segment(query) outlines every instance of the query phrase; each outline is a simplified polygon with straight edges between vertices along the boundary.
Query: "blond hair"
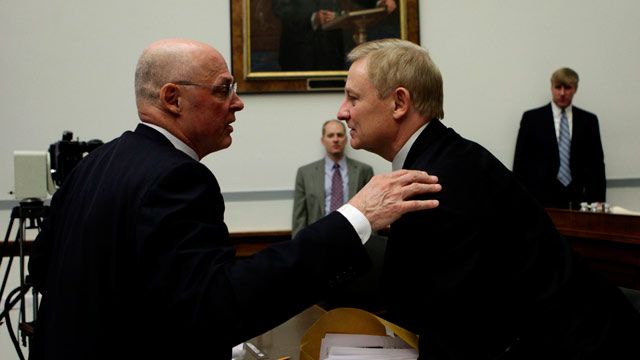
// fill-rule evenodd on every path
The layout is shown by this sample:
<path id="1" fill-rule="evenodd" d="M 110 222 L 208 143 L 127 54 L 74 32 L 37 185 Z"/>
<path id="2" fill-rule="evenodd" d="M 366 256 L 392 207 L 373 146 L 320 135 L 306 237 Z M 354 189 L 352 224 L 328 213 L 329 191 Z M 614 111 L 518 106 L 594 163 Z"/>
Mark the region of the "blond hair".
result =
<path id="1" fill-rule="evenodd" d="M 572 86 L 577 88 L 579 80 L 578 73 L 568 67 L 564 67 L 557 70 L 552 74 L 551 79 L 551 85 L 557 85 Z"/>
<path id="2" fill-rule="evenodd" d="M 393 90 L 399 86 L 406 88 L 410 93 L 416 110 L 422 115 L 429 118 L 444 118 L 443 103 L 443 85 L 441 73 L 428 54 L 427 50 L 415 44 L 405 40 L 390 38 L 366 42 L 353 49 L 348 55 L 348 59 L 351 63 L 361 59 L 367 59 L 367 70 L 369 79 L 378 93 L 378 98 L 383 98 L 389 95 Z"/>

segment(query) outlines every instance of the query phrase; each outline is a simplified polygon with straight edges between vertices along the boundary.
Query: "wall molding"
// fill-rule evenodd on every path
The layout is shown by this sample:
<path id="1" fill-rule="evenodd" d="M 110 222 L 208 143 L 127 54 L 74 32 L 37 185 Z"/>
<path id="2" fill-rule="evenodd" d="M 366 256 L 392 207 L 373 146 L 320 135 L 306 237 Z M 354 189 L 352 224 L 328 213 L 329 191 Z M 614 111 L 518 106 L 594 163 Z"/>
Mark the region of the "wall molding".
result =
<path id="1" fill-rule="evenodd" d="M 226 202 L 267 201 L 288 200 L 292 200 L 294 192 L 293 190 L 283 189 L 276 189 L 272 190 L 257 190 L 221 192 Z M 621 179 L 607 179 L 607 188 L 610 189 L 634 187 L 640 187 L 640 178 L 625 178 Z M 19 204 L 19 200 L 12 200 L 6 199 L 4 200 L 0 200 L 0 210 L 10 210 Z M 48 204 L 49 200 L 44 201 Z"/>
<path id="2" fill-rule="evenodd" d="M 617 188 L 636 187 L 640 187 L 640 178 L 624 178 L 622 179 L 607 179 L 607 188 Z"/>
<path id="3" fill-rule="evenodd" d="M 279 189 L 274 190 L 261 190 L 237 191 L 221 192 L 226 202 L 236 202 L 259 201 L 293 200 L 293 190 Z M 19 201 L 14 199 L 4 199 L 0 201 L 0 210 L 10 210 L 14 207 L 19 205 Z M 45 204 L 49 204 L 50 199 L 45 200 Z"/>
<path id="4" fill-rule="evenodd" d="M 292 200 L 294 192 L 293 190 L 254 190 L 252 191 L 240 191 L 222 192 L 225 201 L 235 202 L 252 201 L 263 201 L 286 200 Z"/>

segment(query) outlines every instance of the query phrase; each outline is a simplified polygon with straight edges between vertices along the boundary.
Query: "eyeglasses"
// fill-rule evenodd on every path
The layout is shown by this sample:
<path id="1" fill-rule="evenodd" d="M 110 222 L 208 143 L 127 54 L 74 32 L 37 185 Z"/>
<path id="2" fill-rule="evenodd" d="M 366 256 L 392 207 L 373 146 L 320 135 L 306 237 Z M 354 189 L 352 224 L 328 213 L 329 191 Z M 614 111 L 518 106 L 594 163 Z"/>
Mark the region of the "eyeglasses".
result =
<path id="1" fill-rule="evenodd" d="M 223 84 L 217 85 L 218 84 L 209 85 L 187 81 L 173 81 L 171 82 L 177 85 L 196 86 L 207 88 L 211 88 L 211 94 L 215 94 L 218 93 L 222 95 L 227 98 L 231 97 L 231 95 L 237 91 L 237 82 L 235 81 L 227 84 Z"/>

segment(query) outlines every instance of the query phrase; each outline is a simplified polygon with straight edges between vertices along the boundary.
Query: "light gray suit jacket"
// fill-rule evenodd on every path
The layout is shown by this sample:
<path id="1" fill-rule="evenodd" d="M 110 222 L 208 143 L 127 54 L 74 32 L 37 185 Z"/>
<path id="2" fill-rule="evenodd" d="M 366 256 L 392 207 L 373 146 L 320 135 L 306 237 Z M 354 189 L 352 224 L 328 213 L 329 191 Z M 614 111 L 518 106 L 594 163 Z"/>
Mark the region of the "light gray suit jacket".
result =
<path id="1" fill-rule="evenodd" d="M 324 159 L 322 159 L 300 167 L 297 171 L 294 194 L 294 200 L 292 222 L 292 235 L 294 236 L 299 230 L 316 221 L 325 215 Z M 347 157 L 348 187 L 348 198 L 353 197 L 373 176 L 373 170 L 370 165 L 351 159 Z"/>

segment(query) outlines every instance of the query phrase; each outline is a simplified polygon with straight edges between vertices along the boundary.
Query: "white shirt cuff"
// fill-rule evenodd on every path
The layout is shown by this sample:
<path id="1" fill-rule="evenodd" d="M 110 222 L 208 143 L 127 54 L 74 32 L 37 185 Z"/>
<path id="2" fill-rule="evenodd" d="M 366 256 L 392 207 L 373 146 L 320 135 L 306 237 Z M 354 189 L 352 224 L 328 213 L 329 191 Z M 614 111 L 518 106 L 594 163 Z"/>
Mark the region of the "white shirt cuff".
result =
<path id="1" fill-rule="evenodd" d="M 372 233 L 372 229 L 370 224 L 368 220 L 358 209 L 351 205 L 347 203 L 337 209 L 350 223 L 353 227 L 357 233 L 361 240 L 362 244 L 366 243 L 370 237 Z"/>

